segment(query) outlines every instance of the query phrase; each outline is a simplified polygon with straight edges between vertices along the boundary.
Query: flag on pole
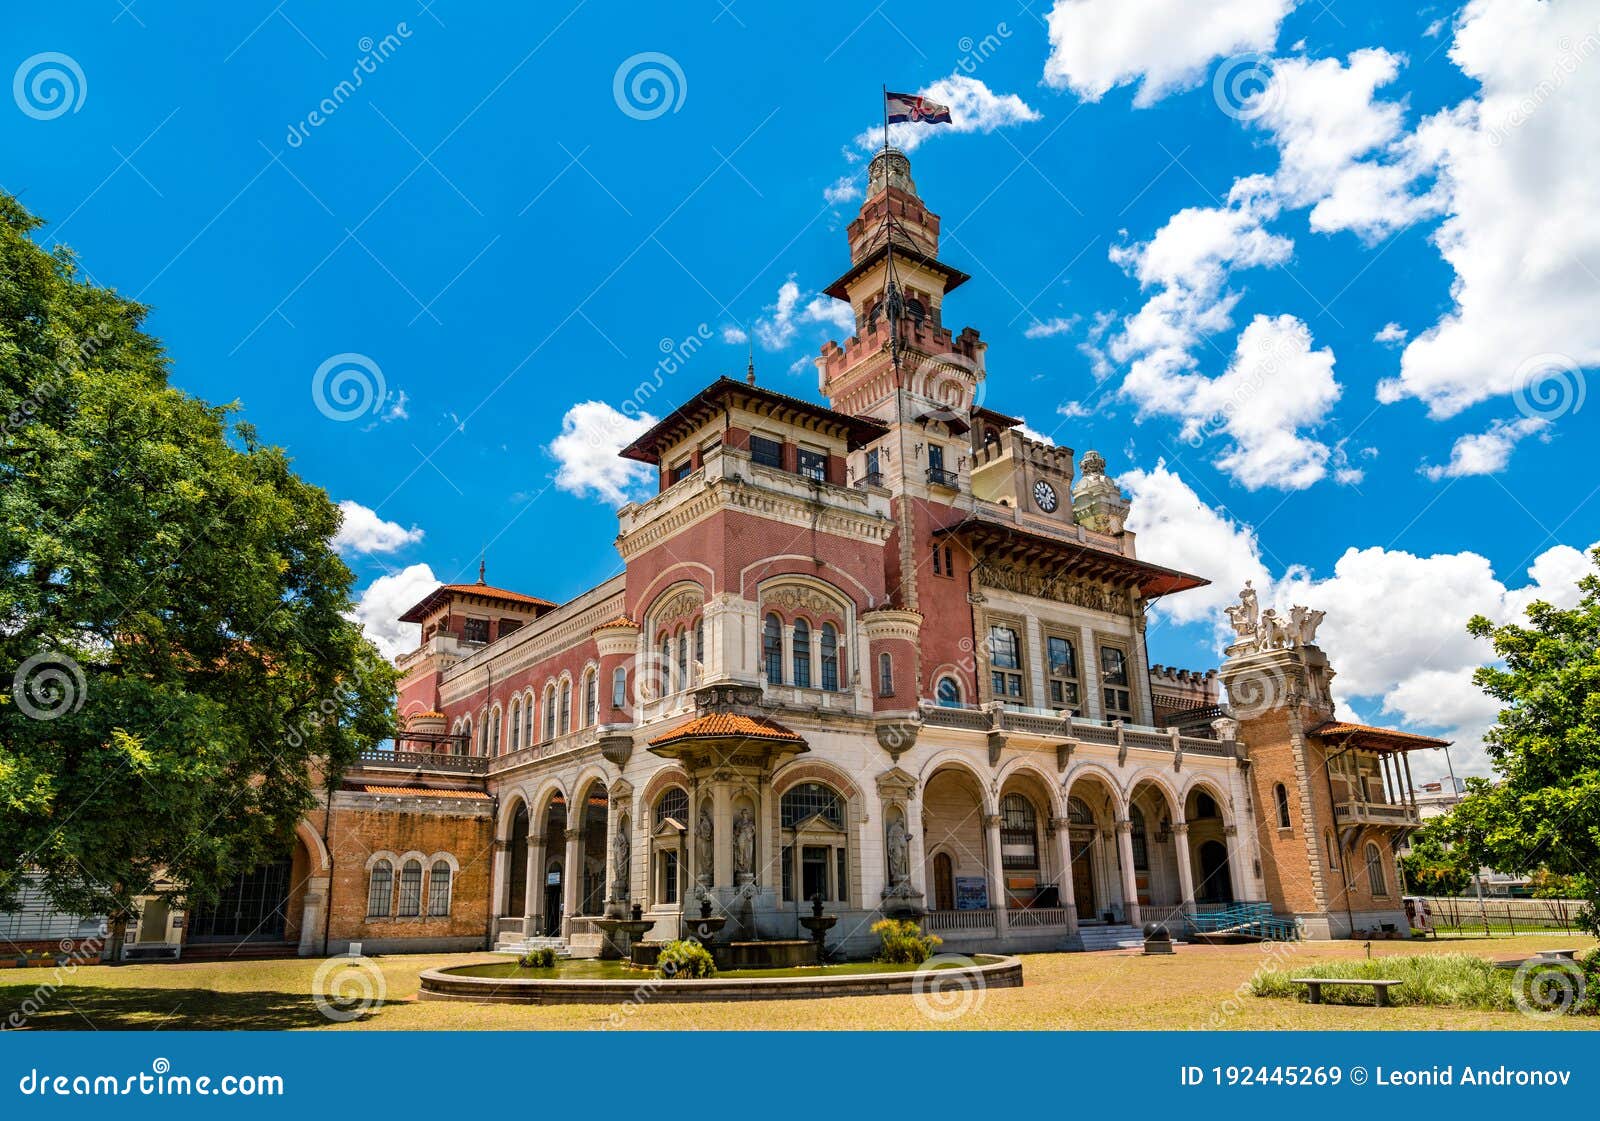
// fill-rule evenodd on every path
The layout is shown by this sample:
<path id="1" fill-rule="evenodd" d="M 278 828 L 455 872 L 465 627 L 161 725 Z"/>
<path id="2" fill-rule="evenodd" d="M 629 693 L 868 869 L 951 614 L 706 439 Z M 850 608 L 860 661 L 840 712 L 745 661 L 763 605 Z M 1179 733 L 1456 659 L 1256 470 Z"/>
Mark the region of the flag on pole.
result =
<path id="1" fill-rule="evenodd" d="M 930 124 L 952 124 L 953 120 L 949 107 L 929 100 L 919 95 L 885 92 L 887 123 L 920 122 Z"/>

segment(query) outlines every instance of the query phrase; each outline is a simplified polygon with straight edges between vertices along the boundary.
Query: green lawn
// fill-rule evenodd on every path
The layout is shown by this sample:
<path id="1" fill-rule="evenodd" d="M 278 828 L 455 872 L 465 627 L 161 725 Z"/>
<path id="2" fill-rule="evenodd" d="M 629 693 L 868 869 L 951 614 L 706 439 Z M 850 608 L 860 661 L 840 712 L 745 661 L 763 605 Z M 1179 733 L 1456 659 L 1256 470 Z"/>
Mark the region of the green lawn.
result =
<path id="1" fill-rule="evenodd" d="M 1024 987 L 986 992 L 963 1017 L 937 1023 L 924 1016 L 912 996 L 873 996 L 810 1000 L 680 1004 L 641 1002 L 622 1018 L 612 1006 L 523 1006 L 417 1001 L 418 973 L 427 968 L 506 960 L 487 954 L 391 956 L 375 960 L 386 987 L 386 1000 L 367 1016 L 348 1024 L 332 1024 L 320 1014 L 310 994 L 320 960 L 85 967 L 58 979 L 55 969 L 0 970 L 0 1021 L 35 998 L 40 1009 L 25 1019 L 32 1029 L 283 1029 L 372 1028 L 398 1030 L 495 1028 L 588 1029 L 619 1022 L 630 1029 L 921 1029 L 933 1027 L 1000 1029 L 1343 1029 L 1410 1028 L 1594 1029 L 1600 1017 L 1572 1017 L 1550 1025 L 1514 1012 L 1422 1007 L 1311 1006 L 1297 999 L 1256 997 L 1250 993 L 1251 979 L 1267 970 L 1313 968 L 1316 963 L 1364 959 L 1360 942 L 1332 942 L 1283 945 L 1179 946 L 1175 955 L 1146 957 L 1136 952 L 1024 956 Z M 1594 946 L 1590 939 L 1559 934 L 1508 938 L 1372 943 L 1373 956 L 1463 952 L 1499 960 L 1525 958 L 1540 949 Z"/>

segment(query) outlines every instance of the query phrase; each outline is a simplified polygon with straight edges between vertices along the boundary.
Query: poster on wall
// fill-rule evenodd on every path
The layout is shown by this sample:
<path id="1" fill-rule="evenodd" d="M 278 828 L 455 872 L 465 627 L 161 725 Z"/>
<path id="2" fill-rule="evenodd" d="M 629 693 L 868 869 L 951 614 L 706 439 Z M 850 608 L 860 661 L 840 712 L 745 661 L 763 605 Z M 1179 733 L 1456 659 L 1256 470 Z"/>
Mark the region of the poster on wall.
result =
<path id="1" fill-rule="evenodd" d="M 958 911 L 969 910 L 986 910 L 989 906 L 987 891 L 987 880 L 983 877 L 954 877 L 955 906 Z"/>

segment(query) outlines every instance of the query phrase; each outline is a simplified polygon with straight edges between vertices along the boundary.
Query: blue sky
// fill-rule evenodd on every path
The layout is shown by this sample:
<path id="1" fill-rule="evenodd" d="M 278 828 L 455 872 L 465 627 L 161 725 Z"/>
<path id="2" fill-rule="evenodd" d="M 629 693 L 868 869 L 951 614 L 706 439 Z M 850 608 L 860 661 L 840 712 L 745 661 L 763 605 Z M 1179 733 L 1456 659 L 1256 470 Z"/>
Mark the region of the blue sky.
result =
<path id="1" fill-rule="evenodd" d="M 1217 609 L 1242 580 L 1330 611 L 1324 634 L 1356 715 L 1453 734 L 1469 759 L 1487 714 L 1463 678 L 1486 655 L 1459 631 L 1474 610 L 1504 616 L 1571 583 L 1598 531 L 1590 457 L 1598 404 L 1580 405 L 1600 345 L 1594 188 L 1568 152 L 1594 151 L 1592 39 L 1600 4 L 1497 0 L 1414 9 L 1354 0 L 1219 0 L 1203 19 L 1183 5 L 1079 0 L 1018 6 L 816 7 L 803 20 L 749 0 L 642 6 L 259 2 L 211 6 L 91 1 L 14 13 L 1 63 L 16 79 L 0 114 L 0 184 L 49 221 L 41 240 L 71 243 L 92 279 L 151 305 L 179 387 L 242 412 L 335 499 L 355 504 L 348 547 L 373 629 L 433 580 L 470 580 L 486 547 L 491 582 L 562 600 L 616 571 L 614 495 L 634 484 L 590 455 L 561 461 L 563 418 L 576 445 L 687 339 L 698 339 L 650 411 L 744 365 L 747 334 L 764 384 L 815 397 L 810 355 L 837 330 L 815 293 L 840 271 L 866 165 L 856 138 L 878 120 L 880 83 L 954 99 L 959 125 L 914 140 L 914 177 L 945 225 L 944 257 L 975 277 L 946 303 L 946 325 L 973 324 L 989 342 L 987 401 L 1079 453 L 1096 447 L 1133 493 L 1144 553 L 1215 578 L 1219 588 L 1152 620 L 1153 661 L 1214 665 Z M 384 397 L 356 397 L 357 420 L 312 395 L 315 375 L 340 354 Z"/>

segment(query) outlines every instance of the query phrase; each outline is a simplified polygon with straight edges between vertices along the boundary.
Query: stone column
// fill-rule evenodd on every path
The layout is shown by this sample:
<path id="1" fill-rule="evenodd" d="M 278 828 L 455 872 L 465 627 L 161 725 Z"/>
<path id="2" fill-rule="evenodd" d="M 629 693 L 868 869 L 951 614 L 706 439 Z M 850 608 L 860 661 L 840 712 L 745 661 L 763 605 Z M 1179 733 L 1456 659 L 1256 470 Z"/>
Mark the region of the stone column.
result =
<path id="1" fill-rule="evenodd" d="M 712 789 L 714 841 L 713 864 L 713 887 L 734 887 L 733 856 L 733 824 L 732 791 L 730 784 L 724 781 L 713 781 Z"/>
<path id="2" fill-rule="evenodd" d="M 503 914 L 508 896 L 506 886 L 509 882 L 507 865 L 509 861 L 507 841 L 497 839 L 493 845 L 491 885 L 491 944 L 498 936 L 499 920 Z"/>
<path id="3" fill-rule="evenodd" d="M 582 857 L 581 834 L 577 829 L 569 828 L 566 833 L 562 880 L 563 912 L 562 933 L 564 938 L 570 939 L 572 932 L 572 920 L 577 911 L 581 874 L 580 862 Z"/>
<path id="4" fill-rule="evenodd" d="M 602 907 L 609 912 L 610 908 L 604 908 L 604 901 L 609 900 L 615 893 L 612 886 L 616 883 L 617 870 L 615 866 L 614 838 L 619 819 L 618 808 L 615 801 L 608 793 L 603 844 L 605 859 L 601 893 Z"/>
<path id="5" fill-rule="evenodd" d="M 1126 921 L 1137 928 L 1143 921 L 1137 898 L 1137 886 L 1131 839 L 1131 821 L 1126 818 L 1119 818 L 1116 823 L 1116 832 Z"/>
<path id="6" fill-rule="evenodd" d="M 1025 656 L 1027 660 L 1029 687 L 1025 703 L 1042 708 L 1049 707 L 1045 670 L 1047 655 L 1042 629 L 1037 618 L 1031 615 L 1025 621 Z"/>
<path id="7" fill-rule="evenodd" d="M 539 921 L 542 915 L 544 878 L 544 844 L 530 837 L 527 847 L 527 862 L 523 873 L 525 877 L 525 896 L 523 921 L 525 938 L 542 934 Z"/>
<path id="8" fill-rule="evenodd" d="M 1173 824 L 1181 900 L 1184 907 L 1191 908 L 1196 904 L 1192 862 L 1192 855 L 1188 839 L 1189 827 L 1187 822 Z"/>
<path id="9" fill-rule="evenodd" d="M 1103 700 L 1101 692 L 1098 653 L 1094 632 L 1091 627 L 1081 627 L 1079 632 L 1080 638 L 1080 648 L 1079 652 L 1082 686 L 1085 691 L 1082 709 L 1087 717 L 1098 720 L 1104 717 Z"/>
<path id="10" fill-rule="evenodd" d="M 330 891 L 330 876 L 322 875 L 309 878 L 305 892 L 297 952 L 299 956 L 317 956 L 326 953 L 326 944 L 324 940 L 324 914 Z"/>
<path id="11" fill-rule="evenodd" d="M 1052 822 L 1055 828 L 1058 851 L 1058 860 L 1061 870 L 1059 881 L 1059 891 L 1061 902 L 1067 913 L 1069 930 L 1074 933 L 1078 930 L 1074 880 L 1073 876 L 1070 828 L 1070 820 L 1065 817 L 1057 817 Z"/>
<path id="12" fill-rule="evenodd" d="M 994 911 L 997 937 L 1004 938 L 1010 930 L 1002 864 L 1001 833 L 1002 816 L 998 814 L 989 814 L 984 818 L 988 853 L 991 906 Z"/>

